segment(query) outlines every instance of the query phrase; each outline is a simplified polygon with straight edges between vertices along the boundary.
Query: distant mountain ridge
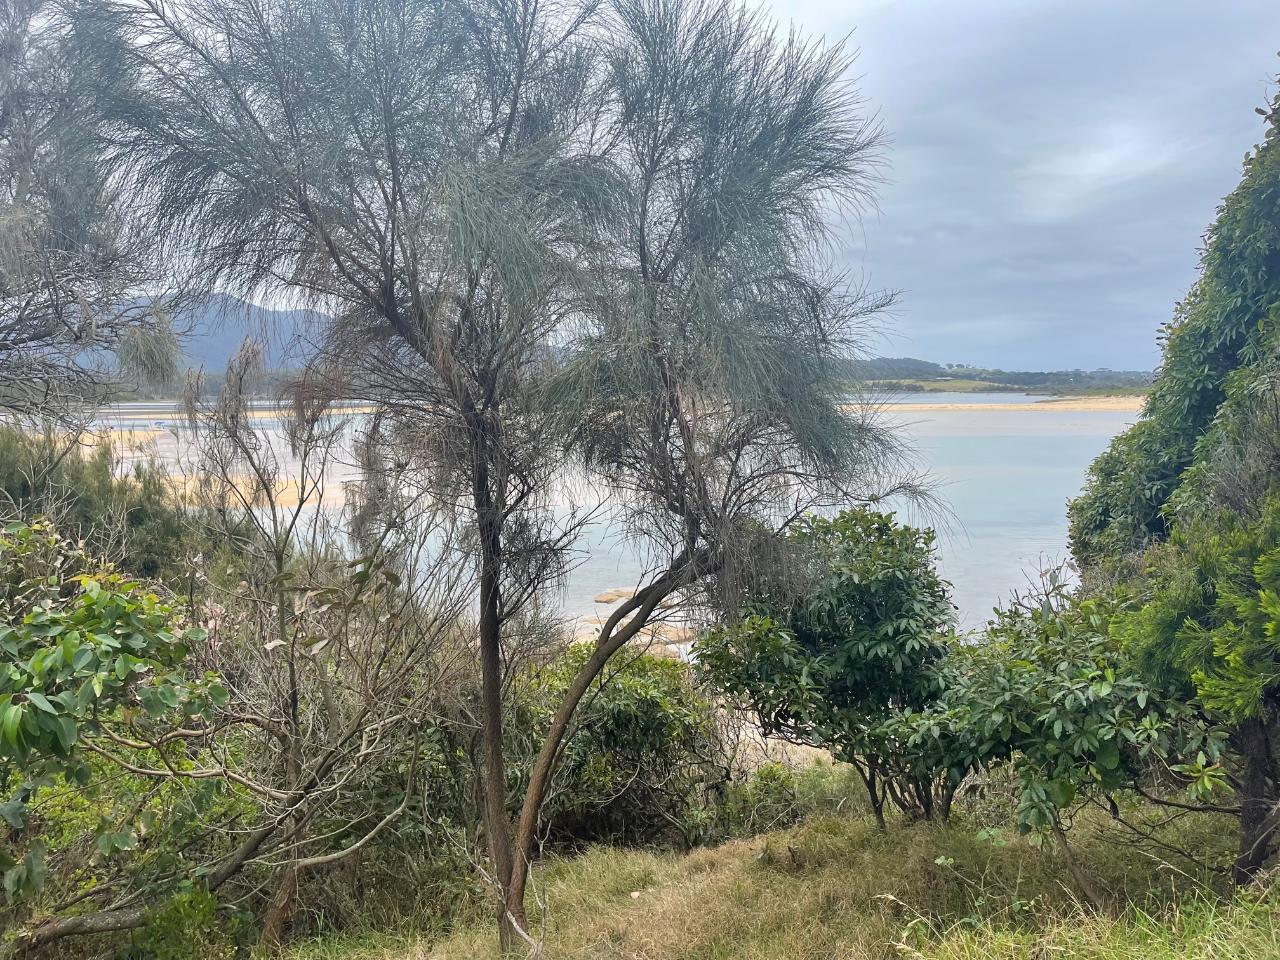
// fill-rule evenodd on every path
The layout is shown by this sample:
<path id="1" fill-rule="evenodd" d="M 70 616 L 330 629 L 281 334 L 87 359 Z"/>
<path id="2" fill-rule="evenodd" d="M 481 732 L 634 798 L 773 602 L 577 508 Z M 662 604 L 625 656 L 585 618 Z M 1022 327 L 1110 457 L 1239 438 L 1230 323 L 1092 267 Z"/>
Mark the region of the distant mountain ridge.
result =
<path id="1" fill-rule="evenodd" d="M 315 311 L 300 309 L 279 309 L 261 306 L 228 294 L 216 294 L 176 312 L 174 319 L 188 367 L 214 374 L 221 374 L 246 339 L 252 337 L 264 345 L 267 369 L 279 369 L 298 366 L 303 358 L 298 343 L 323 324 L 328 317 Z"/>

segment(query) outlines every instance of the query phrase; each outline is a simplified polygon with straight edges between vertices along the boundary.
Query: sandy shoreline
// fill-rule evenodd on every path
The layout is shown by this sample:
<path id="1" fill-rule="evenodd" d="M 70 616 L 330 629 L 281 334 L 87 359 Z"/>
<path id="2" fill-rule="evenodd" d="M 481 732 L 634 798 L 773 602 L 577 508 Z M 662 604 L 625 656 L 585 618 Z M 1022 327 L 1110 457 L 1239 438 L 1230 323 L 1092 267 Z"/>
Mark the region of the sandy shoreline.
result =
<path id="1" fill-rule="evenodd" d="M 957 401 L 937 402 L 908 402 L 889 403 L 885 406 L 889 409 L 928 412 L 1054 412 L 1140 412 L 1145 402 L 1145 396 L 1069 396 L 1058 398 L 994 403 Z"/>
<path id="2" fill-rule="evenodd" d="M 1020 400 L 1005 402 L 951 400 L 945 401 L 922 401 L 890 400 L 883 404 L 888 408 L 927 412 L 973 412 L 996 411 L 1023 412 L 1139 412 L 1145 401 L 1145 396 L 1104 396 L 1070 396 Z M 139 404 L 129 408 L 107 408 L 96 429 L 110 433 L 129 432 L 141 437 L 154 436 L 168 432 L 179 424 L 169 424 L 168 420 L 180 417 L 185 421 L 185 413 L 175 404 L 158 402 L 151 404 Z M 246 411 L 250 419 L 274 418 L 289 413 L 289 409 L 263 406 Z M 373 413 L 374 407 L 354 404 L 349 406 L 337 406 L 330 412 L 337 417 Z M 140 426 L 138 420 L 161 420 L 153 425 Z"/>

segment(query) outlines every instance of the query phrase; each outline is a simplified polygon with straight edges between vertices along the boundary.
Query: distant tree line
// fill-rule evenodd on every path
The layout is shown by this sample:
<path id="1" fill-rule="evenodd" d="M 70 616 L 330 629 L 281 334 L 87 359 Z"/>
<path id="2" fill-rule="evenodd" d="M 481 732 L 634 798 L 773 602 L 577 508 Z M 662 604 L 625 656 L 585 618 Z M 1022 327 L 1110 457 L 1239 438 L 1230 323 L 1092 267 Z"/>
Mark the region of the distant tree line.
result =
<path id="1" fill-rule="evenodd" d="M 1148 371 L 1119 371 L 1107 369 L 1084 370 L 1080 369 L 1048 371 L 1010 371 L 959 364 L 941 364 L 913 358 L 881 358 L 851 360 L 847 365 L 847 375 L 851 380 L 885 382 L 887 386 L 910 389 L 909 381 L 926 381 L 971 380 L 1007 389 L 1044 388 L 1066 392 L 1103 390 L 1108 388 L 1129 390 L 1145 388 L 1151 384 L 1153 375 Z"/>

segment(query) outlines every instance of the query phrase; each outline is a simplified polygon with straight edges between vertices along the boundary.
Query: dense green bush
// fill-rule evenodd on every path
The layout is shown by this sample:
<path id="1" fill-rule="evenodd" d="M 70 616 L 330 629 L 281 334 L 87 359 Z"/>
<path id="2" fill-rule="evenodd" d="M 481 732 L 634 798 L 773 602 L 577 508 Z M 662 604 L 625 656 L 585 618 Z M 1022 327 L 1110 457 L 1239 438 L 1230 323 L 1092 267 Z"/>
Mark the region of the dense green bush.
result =
<path id="1" fill-rule="evenodd" d="M 1196 705 L 1208 719 L 1228 729 L 1232 759 L 1226 772 L 1239 800 L 1241 827 L 1238 879 L 1247 879 L 1257 872 L 1276 849 L 1274 810 L 1280 800 L 1274 744 L 1280 724 L 1280 490 L 1240 513 L 1224 507 L 1181 515 L 1169 542 L 1146 551 L 1139 575 L 1125 586 L 1142 601 L 1114 619 L 1112 632 L 1143 670 L 1177 690 L 1183 700 Z"/>
<path id="2" fill-rule="evenodd" d="M 219 908 L 217 899 L 205 891 L 196 889 L 175 895 L 154 911 L 146 926 L 128 935 L 128 942 L 117 952 L 118 960 L 187 960 L 198 957 L 202 960 L 233 960 L 247 956 L 252 928 L 242 914 Z"/>
<path id="3" fill-rule="evenodd" d="M 882 735 L 886 719 L 903 711 L 921 709 L 941 692 L 937 668 L 947 653 L 943 633 L 953 622 L 948 585 L 935 571 L 934 532 L 898 524 L 892 514 L 856 508 L 831 519 L 808 517 L 791 538 L 802 575 L 785 584 L 768 585 L 746 604 L 746 616 L 735 623 L 706 632 L 695 647 L 700 664 L 715 685 L 750 710 L 766 733 L 827 748 L 862 772 L 873 807 L 879 815 L 886 796 L 910 814 L 931 818 L 937 805 L 944 814 L 957 780 L 948 776 L 947 767 L 925 772 L 919 766 L 903 767 L 898 742 Z"/>
<path id="4" fill-rule="evenodd" d="M 692 844 L 704 839 L 711 825 L 705 809 L 715 804 L 730 775 L 715 707 L 695 684 L 688 664 L 669 658 L 640 653 L 629 657 L 595 683 L 584 702 L 575 730 L 565 746 L 554 793 L 546 812 L 548 840 L 554 845 L 607 841 L 626 844 Z M 519 725 L 525 733 L 543 730 L 590 649 L 577 643 L 546 666 L 534 671 L 521 689 Z"/>
<path id="5" fill-rule="evenodd" d="M 50 432 L 35 432 L 0 424 L 0 514 L 22 519 L 38 515 L 53 516 L 64 535 L 85 541 L 91 553 L 114 561 L 132 576 L 148 579 L 184 576 L 184 546 L 190 538 L 190 525 L 162 466 L 141 460 L 127 466 L 114 446 L 103 441 L 86 447 L 79 439 Z"/>
<path id="6" fill-rule="evenodd" d="M 87 752 L 118 716 L 127 715 L 132 735 L 161 735 L 167 729 L 189 725 L 212 704 L 225 698 L 225 691 L 208 677 L 191 677 L 186 669 L 187 642 L 203 637 L 201 631 L 181 628 L 170 606 L 153 592 L 98 563 L 45 525 L 13 522 L 0 531 L 0 723 L 0 783 L 12 792 L 0 805 L 0 813 L 10 829 L 9 839 L 0 849 L 0 863 L 7 900 L 41 889 L 46 874 L 44 840 L 26 834 L 28 807 L 39 791 L 62 781 L 83 788 L 90 780 Z M 137 846 L 134 823 L 116 824 L 103 817 L 96 831 L 97 848 L 103 857 Z"/>
<path id="7" fill-rule="evenodd" d="M 86 911 L 89 894 L 128 887 L 134 894 L 167 902 L 139 932 L 111 939 L 127 956 L 150 960 L 191 955 L 224 956 L 226 916 L 209 916 L 194 926 L 199 859 L 216 843 L 208 831 L 208 822 L 234 822 L 244 811 L 234 790 L 215 778 L 184 782 L 139 775 L 133 769 L 187 764 L 183 749 L 151 749 L 173 732 L 200 726 L 227 694 L 215 680 L 190 669 L 188 644 L 203 640 L 202 630 L 186 629 L 163 590 L 126 578 L 44 524 L 11 522 L 0 533 L 0 816 L 4 821 L 0 860 L 4 891 L 0 925 L 19 933 L 32 929 L 32 920 L 57 921 L 68 912 Z M 212 911 L 213 897 L 201 893 L 201 911 Z"/>
<path id="8" fill-rule="evenodd" d="M 1085 798 L 1106 796 L 1149 778 L 1153 771 L 1177 765 L 1191 798 L 1212 792 L 1218 785 L 1221 734 L 1202 723 L 1198 715 L 1171 692 L 1151 684 L 1108 629 L 1115 610 L 1102 602 L 1072 598 L 1061 583 L 1052 581 L 1043 593 L 1011 601 L 988 626 L 979 641 L 955 646 L 940 672 L 944 692 L 922 711 L 902 711 L 887 721 L 883 736 L 899 740 L 906 760 L 928 770 L 952 768 L 954 777 L 1001 763 L 1010 763 L 1019 783 L 1016 822 L 1026 831 L 1054 827 L 1063 812 Z"/>

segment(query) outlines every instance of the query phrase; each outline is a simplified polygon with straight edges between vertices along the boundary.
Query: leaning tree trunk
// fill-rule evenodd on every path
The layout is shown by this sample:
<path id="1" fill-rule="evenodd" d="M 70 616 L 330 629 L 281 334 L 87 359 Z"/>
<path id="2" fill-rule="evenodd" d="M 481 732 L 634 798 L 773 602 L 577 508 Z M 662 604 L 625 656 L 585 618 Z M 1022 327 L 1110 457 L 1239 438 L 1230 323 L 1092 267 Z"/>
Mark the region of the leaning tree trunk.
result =
<path id="1" fill-rule="evenodd" d="M 1239 725 L 1236 732 L 1236 740 L 1244 765 L 1240 786 L 1240 842 L 1238 855 L 1233 868 L 1233 879 L 1237 885 L 1247 884 L 1254 878 L 1271 853 L 1275 802 L 1274 792 L 1271 787 L 1272 769 L 1271 743 L 1266 720 L 1260 717 L 1247 719 Z"/>
<path id="2" fill-rule="evenodd" d="M 1101 913 L 1113 913 L 1112 905 L 1106 894 L 1096 885 L 1091 877 L 1085 872 L 1076 859 L 1069 845 L 1060 821 L 1055 814 L 1050 828 L 1064 863 L 1082 897 L 1090 907 Z"/>
<path id="3" fill-rule="evenodd" d="M 618 607 L 602 627 L 591 655 L 571 682 L 555 715 L 533 765 L 511 848 L 509 883 L 504 889 L 509 904 L 525 929 L 523 908 L 526 889 L 535 852 L 537 829 L 542 808 L 549 790 L 557 761 L 576 709 L 611 657 L 643 628 L 659 603 L 685 582 L 696 565 L 695 561 L 681 557 L 663 574 Z"/>

